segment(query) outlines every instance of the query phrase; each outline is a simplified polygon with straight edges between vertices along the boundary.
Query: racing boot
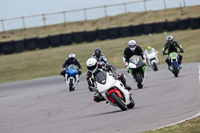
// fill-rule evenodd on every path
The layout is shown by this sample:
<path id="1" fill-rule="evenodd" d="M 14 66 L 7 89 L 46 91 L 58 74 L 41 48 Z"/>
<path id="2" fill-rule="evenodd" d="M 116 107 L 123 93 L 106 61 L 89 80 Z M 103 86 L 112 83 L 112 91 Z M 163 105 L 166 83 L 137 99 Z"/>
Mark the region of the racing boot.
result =
<path id="1" fill-rule="evenodd" d="M 98 93 L 100 92 L 96 92 L 94 95 L 93 100 L 98 103 L 102 101 L 105 101 L 104 97 L 100 95 L 102 94 Z"/>
<path id="2" fill-rule="evenodd" d="M 129 91 L 133 88 L 131 87 L 126 84 L 125 86 L 125 90 L 126 89 Z"/>

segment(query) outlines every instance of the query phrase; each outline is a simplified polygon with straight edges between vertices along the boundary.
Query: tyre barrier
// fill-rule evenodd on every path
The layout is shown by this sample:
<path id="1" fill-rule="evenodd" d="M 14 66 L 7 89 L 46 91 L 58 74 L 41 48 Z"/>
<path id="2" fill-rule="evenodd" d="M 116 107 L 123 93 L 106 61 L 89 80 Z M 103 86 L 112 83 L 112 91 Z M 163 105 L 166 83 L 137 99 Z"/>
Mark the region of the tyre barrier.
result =
<path id="1" fill-rule="evenodd" d="M 189 26 L 189 19 L 186 19 L 182 20 L 177 20 L 178 25 L 178 29 L 183 30 L 187 29 Z"/>
<path id="2" fill-rule="evenodd" d="M 154 31 L 154 23 L 149 23 L 144 25 L 143 26 L 143 30 L 144 34 L 147 34 L 154 33 L 155 29 Z"/>
<path id="3" fill-rule="evenodd" d="M 59 35 L 52 35 L 54 36 L 50 36 L 48 37 L 49 41 L 51 47 L 59 47 L 61 44 L 61 36 Z"/>
<path id="4" fill-rule="evenodd" d="M 32 38 L 30 39 L 25 39 L 25 49 L 30 50 L 30 51 L 35 50 L 38 46 L 37 42 L 38 38 Z"/>
<path id="5" fill-rule="evenodd" d="M 45 49 L 49 47 L 50 45 L 49 41 L 47 37 L 43 37 L 45 38 L 38 38 L 38 47 L 41 49 Z"/>
<path id="6" fill-rule="evenodd" d="M 100 40 L 105 40 L 109 38 L 108 35 L 109 37 L 108 33 L 108 29 L 102 29 L 98 30 L 97 28 L 97 38 Z"/>
<path id="7" fill-rule="evenodd" d="M 141 35 L 144 33 L 143 30 L 143 24 L 138 24 L 140 25 L 135 25 L 131 26 L 130 30 L 131 28 L 131 32 L 132 36 L 136 36 Z"/>
<path id="8" fill-rule="evenodd" d="M 25 41 L 23 40 L 18 40 L 20 41 L 15 41 L 13 42 L 14 46 L 14 52 L 16 53 L 20 53 L 24 51 L 25 49 Z"/>
<path id="9" fill-rule="evenodd" d="M 165 31 L 166 29 L 166 22 L 158 22 L 154 24 L 155 32 L 156 33 L 161 33 Z"/>
<path id="10" fill-rule="evenodd" d="M 0 46 L 1 44 L 1 50 L 4 55 L 13 54 L 15 50 L 14 49 L 13 41 L 8 41 L 10 42 L 1 42 Z"/>
<path id="11" fill-rule="evenodd" d="M 191 18 L 190 20 L 189 27 L 191 27 L 191 29 L 196 29 L 200 28 L 200 17 L 198 18 Z"/>
<path id="12" fill-rule="evenodd" d="M 108 30 L 108 34 L 110 39 L 115 39 L 120 37 L 120 35 L 119 28 L 117 27 L 113 28 L 109 28 Z"/>
<path id="13" fill-rule="evenodd" d="M 68 33 L 66 34 L 62 34 L 61 37 L 61 44 L 64 45 L 68 45 L 72 44 L 74 40 L 73 35 L 72 33 Z"/>
<path id="14" fill-rule="evenodd" d="M 178 30 L 178 25 L 177 21 L 169 21 L 171 22 L 166 22 L 166 27 L 167 31 L 171 31 Z"/>
<path id="15" fill-rule="evenodd" d="M 87 31 L 85 34 L 85 38 L 87 42 L 92 42 L 96 40 L 97 38 L 97 31 L 95 30 L 93 31 Z"/>
<path id="16" fill-rule="evenodd" d="M 74 37 L 74 42 L 78 44 L 81 43 L 85 42 L 85 31 L 81 32 L 75 32 L 73 33 Z"/>
<path id="17" fill-rule="evenodd" d="M 50 36 L 42 38 L 33 38 L 16 41 L 0 42 L 0 54 L 5 54 L 3 55 L 22 52 L 25 50 L 34 50 L 39 47 L 40 49 L 44 49 L 49 47 L 50 45 L 53 47 L 57 47 L 61 45 L 69 45 L 73 43 L 73 42 L 78 43 L 82 43 L 86 41 L 89 42 L 95 41 L 97 39 L 102 40 L 120 38 L 118 37 L 123 37 L 136 36 L 144 34 L 155 33 L 160 33 L 166 30 L 168 31 L 172 31 L 180 29 L 185 29 L 189 28 L 194 29 L 200 28 L 200 17 L 196 17 L 198 18 L 189 18 L 181 20 L 169 21 L 150 23 L 146 24 L 132 25 L 123 27 L 119 27 L 104 29 L 99 29 L 92 31 L 85 31 L 72 33 L 68 33 L 59 35 Z"/>
<path id="18" fill-rule="evenodd" d="M 125 26 L 127 27 L 119 27 L 120 37 L 130 37 L 131 35 L 131 33 L 130 26 Z"/>

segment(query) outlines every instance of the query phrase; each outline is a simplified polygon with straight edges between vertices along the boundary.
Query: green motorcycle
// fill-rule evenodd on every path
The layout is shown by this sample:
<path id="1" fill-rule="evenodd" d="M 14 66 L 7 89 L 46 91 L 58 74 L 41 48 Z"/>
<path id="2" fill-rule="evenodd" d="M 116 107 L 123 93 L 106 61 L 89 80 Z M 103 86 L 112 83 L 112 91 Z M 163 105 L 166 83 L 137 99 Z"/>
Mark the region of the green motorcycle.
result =
<path id="1" fill-rule="evenodd" d="M 146 65 L 143 61 L 140 56 L 135 55 L 133 56 L 129 59 L 129 64 L 128 66 L 130 75 L 131 75 L 137 84 L 137 86 L 139 89 L 143 88 L 143 84 L 146 77 Z"/>

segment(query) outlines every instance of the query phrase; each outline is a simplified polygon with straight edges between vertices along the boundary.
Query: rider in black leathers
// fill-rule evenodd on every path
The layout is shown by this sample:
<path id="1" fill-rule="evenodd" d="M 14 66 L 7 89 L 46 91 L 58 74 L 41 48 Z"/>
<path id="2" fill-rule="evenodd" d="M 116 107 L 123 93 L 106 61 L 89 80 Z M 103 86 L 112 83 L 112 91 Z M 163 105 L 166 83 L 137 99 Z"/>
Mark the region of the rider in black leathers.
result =
<path id="1" fill-rule="evenodd" d="M 174 40 L 174 39 L 172 35 L 168 35 L 166 38 L 167 42 L 166 42 L 162 52 L 163 52 L 163 55 L 167 55 L 167 53 L 164 52 L 167 50 L 168 50 L 168 54 L 169 54 L 172 52 L 178 52 L 177 49 L 178 47 L 180 49 L 180 53 L 183 53 L 184 52 L 182 46 L 177 43 L 179 42 L 175 41 Z M 166 61 L 167 65 L 168 63 L 168 68 L 169 68 L 171 64 L 170 57 L 171 56 L 168 56 L 165 61 Z M 178 61 L 181 67 L 182 67 L 181 62 L 182 64 L 182 57 L 183 59 L 182 55 L 179 54 L 179 60 Z"/>
<path id="2" fill-rule="evenodd" d="M 69 65 L 73 64 L 78 66 L 78 72 L 79 76 L 83 73 L 81 72 L 82 66 L 80 64 L 79 60 L 75 58 L 75 54 L 74 53 L 70 53 L 72 54 L 69 54 L 69 58 L 66 58 L 66 59 L 63 65 L 62 64 L 62 69 L 63 69 L 60 73 L 61 76 L 62 74 L 65 78 L 66 69 Z"/>

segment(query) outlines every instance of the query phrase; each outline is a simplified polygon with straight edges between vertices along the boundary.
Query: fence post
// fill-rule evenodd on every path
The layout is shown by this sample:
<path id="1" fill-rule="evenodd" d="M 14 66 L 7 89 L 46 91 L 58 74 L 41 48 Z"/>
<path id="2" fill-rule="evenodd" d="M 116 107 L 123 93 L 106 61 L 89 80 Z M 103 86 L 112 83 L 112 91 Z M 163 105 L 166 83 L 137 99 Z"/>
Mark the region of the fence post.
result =
<path id="1" fill-rule="evenodd" d="M 126 14 L 127 12 L 126 3 L 124 3 L 124 8 Z"/>
<path id="2" fill-rule="evenodd" d="M 3 19 L 1 20 L 2 24 L 2 29 L 4 33 L 5 30 L 3 21 L 5 21 Z"/>
<path id="3" fill-rule="evenodd" d="M 144 5 L 145 13 L 147 11 L 146 6 L 146 0 L 142 0 L 144 1 Z"/>
<path id="4" fill-rule="evenodd" d="M 107 11 L 106 6 L 104 6 L 105 16 L 106 18 L 107 16 Z"/>
<path id="5" fill-rule="evenodd" d="M 65 11 L 63 11 L 64 21 L 65 24 L 66 22 L 66 20 Z"/>
<path id="6" fill-rule="evenodd" d="M 183 0 L 183 4 L 185 8 L 186 7 L 185 0 Z"/>
<path id="7" fill-rule="evenodd" d="M 164 9 L 166 10 L 167 9 L 166 6 L 166 0 L 164 0 Z"/>
<path id="8" fill-rule="evenodd" d="M 23 18 L 22 16 L 23 28 L 26 29 L 25 24 L 24 16 Z"/>
<path id="9" fill-rule="evenodd" d="M 46 27 L 46 21 L 45 14 L 41 15 L 43 16 L 43 19 L 42 19 L 44 22 L 44 27 Z"/>
<path id="10" fill-rule="evenodd" d="M 85 21 L 87 21 L 87 18 L 86 9 L 82 9 L 84 10 L 84 13 Z"/>

